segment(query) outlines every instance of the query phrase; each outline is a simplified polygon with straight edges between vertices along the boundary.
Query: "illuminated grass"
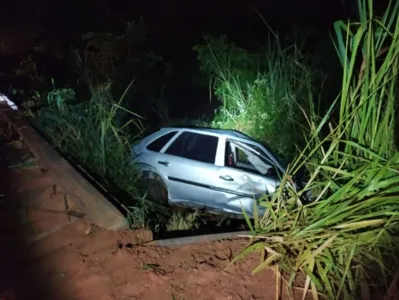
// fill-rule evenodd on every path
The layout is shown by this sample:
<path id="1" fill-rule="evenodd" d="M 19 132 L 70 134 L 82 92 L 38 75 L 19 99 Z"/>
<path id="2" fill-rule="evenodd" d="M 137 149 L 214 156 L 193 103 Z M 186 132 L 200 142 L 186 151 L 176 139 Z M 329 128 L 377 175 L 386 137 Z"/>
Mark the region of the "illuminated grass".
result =
<path id="1" fill-rule="evenodd" d="M 218 110 L 212 123 L 212 127 L 238 130 L 269 145 L 272 149 L 284 157 L 291 157 L 295 151 L 295 146 L 303 140 L 302 133 L 302 125 L 306 124 L 301 108 L 307 111 L 313 107 L 312 90 L 313 74 L 311 69 L 302 62 L 307 59 L 296 45 L 284 50 L 277 39 L 269 39 L 269 45 L 257 53 L 251 53 L 227 41 L 225 37 L 217 39 L 206 37 L 206 45 L 199 45 L 195 47 L 202 71 L 210 77 L 210 85 L 215 95 L 222 105 Z"/>
<path id="2" fill-rule="evenodd" d="M 167 225 L 167 230 L 170 231 L 187 230 L 194 229 L 198 229 L 200 225 L 200 221 L 199 219 L 200 215 L 199 212 L 174 212 L 169 220 L 168 224 Z"/>
<path id="3" fill-rule="evenodd" d="M 314 203 L 303 205 L 298 198 L 303 191 L 294 191 L 288 175 L 283 178 L 283 183 L 272 199 L 262 203 L 268 208 L 265 215 L 253 223 L 253 230 L 256 235 L 252 244 L 235 258 L 239 260 L 255 250 L 260 252 L 262 261 L 254 272 L 271 267 L 291 286 L 297 277 L 304 277 L 304 294 L 310 292 L 315 300 L 321 297 L 332 299 L 372 299 L 369 295 L 378 290 L 387 290 L 398 268 L 399 184 L 399 154 L 394 147 L 395 103 L 395 87 L 399 65 L 399 2 L 392 2 L 381 19 L 373 16 L 373 0 L 359 0 L 360 21 L 347 24 L 340 22 L 335 23 L 336 48 L 343 67 L 342 90 L 333 107 L 319 125 L 309 120 L 310 133 L 307 140 L 307 145 L 291 166 L 287 174 L 293 174 L 304 164 L 310 172 L 310 180 L 305 189 L 310 189 L 315 197 Z M 329 123 L 332 109 L 338 109 L 339 117 L 337 124 Z M 331 132 L 325 137 L 320 134 L 322 126 L 329 126 Z M 290 193 L 282 193 L 284 187 Z M 357 64 L 359 58 L 361 63 L 358 69 Z"/>

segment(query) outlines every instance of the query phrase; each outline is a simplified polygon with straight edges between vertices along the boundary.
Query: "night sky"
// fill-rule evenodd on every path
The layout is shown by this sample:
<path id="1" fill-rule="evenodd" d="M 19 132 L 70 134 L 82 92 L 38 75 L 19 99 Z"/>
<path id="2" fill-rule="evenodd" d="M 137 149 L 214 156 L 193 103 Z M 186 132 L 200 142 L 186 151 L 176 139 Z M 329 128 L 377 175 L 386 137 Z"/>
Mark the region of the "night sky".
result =
<path id="1" fill-rule="evenodd" d="M 291 33 L 294 25 L 307 35 L 308 50 L 323 39 L 330 39 L 328 31 L 334 21 L 352 15 L 356 9 L 354 0 L 222 0 L 204 0 L 200 1 L 180 0 L 150 0 L 144 1 L 106 0 L 14 0 L 3 3 L 0 13 L 0 35 L 2 39 L 2 49 L 9 49 L 7 53 L 3 51 L 2 55 L 22 55 L 31 46 L 34 36 L 39 37 L 41 44 L 46 44 L 50 49 L 64 49 L 81 46 L 81 35 L 89 31 L 112 32 L 119 35 L 124 29 L 127 21 L 143 17 L 145 22 L 148 40 L 148 48 L 156 53 L 172 64 L 173 70 L 171 81 L 175 91 L 172 98 L 181 99 L 198 97 L 201 102 L 208 102 L 207 79 L 203 78 L 197 91 L 193 85 L 197 80 L 199 69 L 193 46 L 203 42 L 203 35 L 219 36 L 224 33 L 230 40 L 247 49 L 255 49 L 267 40 L 268 30 L 260 15 L 274 30 L 278 30 L 280 36 Z M 7 57 L 2 65 L 9 62 Z M 188 84 L 193 88 L 187 89 Z"/>
<path id="2" fill-rule="evenodd" d="M 330 27 L 334 21 L 353 14 L 355 0 L 204 0 L 200 1 L 174 0 L 154 0 L 142 1 L 112 0 L 15 0 L 4 3 L 0 12 L 0 34 L 10 28 L 19 32 L 14 35 L 21 35 L 21 31 L 29 30 L 38 34 L 42 39 L 63 46 L 75 45 L 80 42 L 81 34 L 90 31 L 110 31 L 117 33 L 122 31 L 128 20 L 144 17 L 149 43 L 152 49 L 164 56 L 173 56 L 173 52 L 182 52 L 192 51 L 192 46 L 202 42 L 203 35 L 211 35 L 215 36 L 226 34 L 229 38 L 247 48 L 260 44 L 267 38 L 267 27 L 258 14 L 261 14 L 271 28 L 286 32 L 292 31 L 294 25 L 301 27 L 305 31 L 309 31 L 308 37 L 312 41 L 317 42 L 321 35 L 326 35 L 326 29 Z M 21 38 L 28 42 L 28 38 Z"/>
<path id="3" fill-rule="evenodd" d="M 220 0 L 216 1 L 208 0 L 198 1 L 176 0 L 159 1 L 85 0 L 17 0 L 4 3 L 0 12 L 2 26 L 32 26 L 39 27 L 43 33 L 60 35 L 61 32 L 64 39 L 72 38 L 77 32 L 106 29 L 116 29 L 124 25 L 126 20 L 144 16 L 149 33 L 157 39 L 180 38 L 194 38 L 204 33 L 230 32 L 239 31 L 249 33 L 258 34 L 265 26 L 255 11 L 254 6 L 272 27 L 286 28 L 295 24 L 322 27 L 330 25 L 335 19 L 343 17 L 346 13 L 350 13 L 351 9 L 347 4 L 343 5 L 343 0 L 304 0 L 300 1 L 290 0 Z"/>

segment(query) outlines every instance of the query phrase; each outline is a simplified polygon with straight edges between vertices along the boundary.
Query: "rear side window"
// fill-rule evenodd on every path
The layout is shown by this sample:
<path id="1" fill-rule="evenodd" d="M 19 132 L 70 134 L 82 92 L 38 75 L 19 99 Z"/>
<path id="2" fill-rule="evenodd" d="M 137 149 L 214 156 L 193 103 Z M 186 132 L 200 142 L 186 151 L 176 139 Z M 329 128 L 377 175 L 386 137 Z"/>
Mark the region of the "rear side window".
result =
<path id="1" fill-rule="evenodd" d="M 215 162 L 217 148 L 218 142 L 218 137 L 210 135 L 201 134 L 190 132 L 183 132 L 168 148 L 165 153 L 168 154 L 194 160 L 201 162 L 214 164 Z"/>
<path id="2" fill-rule="evenodd" d="M 177 134 L 177 131 L 172 131 L 156 139 L 147 145 L 147 149 L 151 151 L 158 152 L 160 152 L 163 147 Z"/>

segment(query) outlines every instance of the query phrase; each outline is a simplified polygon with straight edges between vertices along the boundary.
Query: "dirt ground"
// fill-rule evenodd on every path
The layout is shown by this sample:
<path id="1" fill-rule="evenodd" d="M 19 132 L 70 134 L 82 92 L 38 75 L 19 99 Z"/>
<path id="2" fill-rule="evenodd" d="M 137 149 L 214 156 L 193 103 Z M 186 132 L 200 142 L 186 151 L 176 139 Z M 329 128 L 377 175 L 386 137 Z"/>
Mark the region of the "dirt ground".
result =
<path id="1" fill-rule="evenodd" d="M 66 207 L 71 204 L 66 194 L 57 190 L 57 183 L 49 173 L 33 164 L 19 168 L 9 168 L 22 161 L 29 161 L 29 154 L 15 139 L 12 145 L 4 148 L 4 139 L 0 149 L 1 156 L 0 227 L 0 300 L 23 299 L 82 300 L 141 299 L 199 299 L 275 299 L 275 279 L 272 273 L 268 271 L 255 275 L 250 274 L 259 262 L 259 257 L 255 255 L 249 259 L 225 269 L 236 253 L 244 248 L 247 240 L 225 241 L 171 248 L 138 245 L 140 242 L 151 239 L 151 234 L 145 231 L 132 231 L 112 232 L 92 227 L 86 221 L 69 217 L 64 212 Z M 7 166 L 3 161 L 7 157 Z"/>

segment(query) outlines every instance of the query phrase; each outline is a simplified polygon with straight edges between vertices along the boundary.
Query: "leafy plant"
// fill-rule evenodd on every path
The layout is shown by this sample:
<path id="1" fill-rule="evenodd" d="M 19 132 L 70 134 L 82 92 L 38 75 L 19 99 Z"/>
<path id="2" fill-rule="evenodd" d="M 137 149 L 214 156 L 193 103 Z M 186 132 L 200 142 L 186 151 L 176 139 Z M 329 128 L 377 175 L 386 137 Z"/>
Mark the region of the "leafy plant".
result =
<path id="1" fill-rule="evenodd" d="M 54 82 L 54 78 L 50 81 L 52 82 L 53 88 L 47 95 L 47 103 L 49 107 L 56 107 L 58 110 L 63 111 L 66 106 L 67 102 L 74 101 L 75 99 L 75 92 L 73 89 L 69 88 L 64 88 L 58 89 L 56 88 Z"/>
<path id="2" fill-rule="evenodd" d="M 11 92 L 13 96 L 18 99 L 18 98 L 22 98 L 23 100 L 21 106 L 23 115 L 31 117 L 35 117 L 35 109 L 39 104 L 42 98 L 42 96 L 40 92 L 36 90 L 27 90 L 23 89 L 11 88 Z"/>
<path id="3" fill-rule="evenodd" d="M 44 81 L 44 77 L 39 74 L 37 69 L 37 65 L 35 61 L 33 60 L 32 55 L 29 54 L 29 55 L 21 59 L 21 60 L 18 67 L 13 72 L 16 76 L 20 77 L 24 77 L 27 78 L 32 81 L 36 80 L 42 82 Z"/>
<path id="4" fill-rule="evenodd" d="M 186 230 L 195 229 L 199 228 L 200 222 L 199 217 L 200 217 L 198 212 L 182 211 L 184 212 L 174 212 L 169 220 L 169 221 L 167 225 L 167 230 L 169 231 Z"/>
<path id="5" fill-rule="evenodd" d="M 299 279 L 303 279 L 304 296 L 310 291 L 315 300 L 321 297 L 331 299 L 365 299 L 382 298 L 375 293 L 388 290 L 390 283 L 397 284 L 398 252 L 399 200 L 398 196 L 399 182 L 399 154 L 394 147 L 393 140 L 395 117 L 396 83 L 399 65 L 399 2 L 391 2 L 381 19 L 373 14 L 373 0 L 359 0 L 359 22 L 335 22 L 336 48 L 343 67 L 342 91 L 327 115 L 317 124 L 309 118 L 310 132 L 307 136 L 307 145 L 290 167 L 275 195 L 262 204 L 267 207 L 266 214 L 251 225 L 255 236 L 251 245 L 235 258 L 240 259 L 254 251 L 260 251 L 262 260 L 254 273 L 271 266 L 290 287 Z M 310 179 L 303 190 L 295 190 L 289 174 L 295 174 L 303 164 L 309 169 Z M 299 200 L 302 193 L 310 190 L 314 198 L 313 202 L 305 205 Z M 339 117 L 336 124 L 330 123 L 331 113 L 334 107 L 338 109 Z M 329 126 L 330 132 L 325 138 L 321 134 L 322 126 Z"/>
<path id="6" fill-rule="evenodd" d="M 211 77 L 211 85 L 216 96 L 223 105 L 218 111 L 212 123 L 213 127 L 236 129 L 268 144 L 273 149 L 283 156 L 288 157 L 294 153 L 295 145 L 300 142 L 302 129 L 299 125 L 304 123 L 303 115 L 301 109 L 308 111 L 313 105 L 312 75 L 311 69 L 301 62 L 306 58 L 301 54 L 300 50 L 294 46 L 287 49 L 282 49 L 278 40 L 270 40 L 270 44 L 259 53 L 251 53 L 228 42 L 224 36 L 219 39 L 206 37 L 206 45 L 200 45 L 195 47 L 201 66 L 202 71 Z M 271 46 L 273 42 L 275 46 Z"/>

